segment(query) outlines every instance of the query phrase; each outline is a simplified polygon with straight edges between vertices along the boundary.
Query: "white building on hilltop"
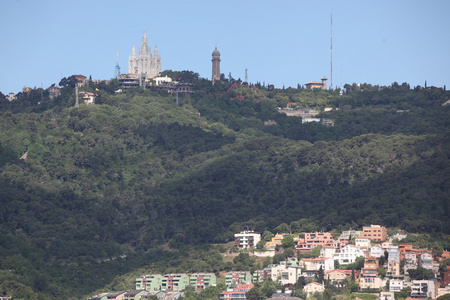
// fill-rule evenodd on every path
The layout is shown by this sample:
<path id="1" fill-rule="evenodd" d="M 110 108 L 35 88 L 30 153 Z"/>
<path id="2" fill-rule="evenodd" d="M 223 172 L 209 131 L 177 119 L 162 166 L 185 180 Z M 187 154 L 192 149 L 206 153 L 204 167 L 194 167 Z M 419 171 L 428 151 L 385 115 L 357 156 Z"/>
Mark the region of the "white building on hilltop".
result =
<path id="1" fill-rule="evenodd" d="M 257 243 L 261 240 L 261 236 L 260 233 L 251 231 L 245 231 L 235 234 L 235 246 L 240 247 L 238 248 L 244 249 L 255 248 Z"/>
<path id="2" fill-rule="evenodd" d="M 132 53 L 129 57 L 128 70 L 128 74 L 136 78 L 144 74 L 146 79 L 155 77 L 159 75 L 161 71 L 161 57 L 158 53 L 158 50 L 156 46 L 155 47 L 154 55 L 153 56 L 149 47 L 145 30 L 144 34 L 141 47 L 137 56 L 136 55 L 136 51 L 134 45 L 132 49 Z"/>

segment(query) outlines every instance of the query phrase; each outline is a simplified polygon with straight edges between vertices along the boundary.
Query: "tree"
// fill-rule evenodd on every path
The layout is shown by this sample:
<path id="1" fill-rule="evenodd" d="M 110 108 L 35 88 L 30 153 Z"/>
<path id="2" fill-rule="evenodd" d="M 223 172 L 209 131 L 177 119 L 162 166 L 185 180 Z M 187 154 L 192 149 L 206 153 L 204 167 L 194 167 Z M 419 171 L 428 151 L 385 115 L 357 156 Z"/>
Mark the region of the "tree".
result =
<path id="1" fill-rule="evenodd" d="M 324 283 L 324 271 L 321 265 L 320 267 L 317 274 L 317 281 L 322 284 Z"/>
<path id="2" fill-rule="evenodd" d="M 295 244 L 294 241 L 294 237 L 292 235 L 288 235 L 283 238 L 281 242 L 281 246 L 284 248 L 293 248 Z"/>
<path id="3" fill-rule="evenodd" d="M 434 273 L 430 270 L 426 269 L 422 267 L 418 267 L 415 269 L 408 269 L 407 271 L 411 278 L 411 279 L 416 280 L 426 280 L 433 279 L 434 277 Z"/>
<path id="4" fill-rule="evenodd" d="M 270 276 L 264 283 L 262 287 L 261 286 L 261 290 L 266 297 L 271 297 L 276 291 L 278 287 L 277 283 L 272 280 Z"/>
<path id="5" fill-rule="evenodd" d="M 254 287 L 247 292 L 246 293 L 246 299 L 251 300 L 265 300 L 266 298 L 260 288 L 256 287 Z"/>

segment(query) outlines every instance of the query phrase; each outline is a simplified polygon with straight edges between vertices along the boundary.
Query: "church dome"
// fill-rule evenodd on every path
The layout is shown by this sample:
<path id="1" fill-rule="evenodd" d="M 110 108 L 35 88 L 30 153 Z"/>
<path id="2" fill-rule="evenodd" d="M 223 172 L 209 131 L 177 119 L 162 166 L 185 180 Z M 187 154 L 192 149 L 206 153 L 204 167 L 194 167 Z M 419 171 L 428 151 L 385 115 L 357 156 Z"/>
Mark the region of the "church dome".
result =
<path id="1" fill-rule="evenodd" d="M 212 56 L 220 56 L 220 52 L 216 49 L 218 48 L 216 47 L 212 54 Z"/>

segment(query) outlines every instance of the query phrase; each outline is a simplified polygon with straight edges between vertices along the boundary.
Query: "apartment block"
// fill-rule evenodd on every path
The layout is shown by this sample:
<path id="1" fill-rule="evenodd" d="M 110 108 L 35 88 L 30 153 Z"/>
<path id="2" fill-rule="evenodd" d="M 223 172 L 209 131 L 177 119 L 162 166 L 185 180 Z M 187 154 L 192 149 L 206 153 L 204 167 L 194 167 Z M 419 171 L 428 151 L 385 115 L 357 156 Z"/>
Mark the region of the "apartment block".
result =
<path id="1" fill-rule="evenodd" d="M 335 247 L 336 246 L 336 242 L 333 238 L 330 232 L 314 232 L 312 233 L 305 233 L 305 237 L 297 242 L 296 249 L 297 250 L 301 252 L 308 252 L 318 246 L 331 246 Z"/>
<path id="2" fill-rule="evenodd" d="M 238 248 L 245 249 L 254 248 L 259 241 L 261 240 L 261 236 L 260 233 L 256 232 L 246 231 L 244 231 L 239 233 L 235 234 L 235 246 L 240 247 Z"/>
<path id="3" fill-rule="evenodd" d="M 385 227 L 378 225 L 371 225 L 368 227 L 363 226 L 363 232 L 361 237 L 368 238 L 372 241 L 375 242 L 381 242 L 386 240 L 387 234 L 387 230 Z"/>
<path id="4" fill-rule="evenodd" d="M 196 288 L 197 289 L 203 289 L 210 286 L 215 286 L 216 282 L 216 277 L 214 273 L 194 273 L 190 275 L 190 285 Z"/>
<path id="5" fill-rule="evenodd" d="M 151 275 L 143 275 L 136 279 L 136 290 L 138 290 L 157 291 L 161 289 L 162 283 L 164 277 L 162 275 L 158 274 L 153 274 Z"/>
<path id="6" fill-rule="evenodd" d="M 228 272 L 225 277 L 225 284 L 228 286 L 230 286 L 243 283 L 247 283 L 252 282 L 252 277 L 250 273 L 251 272 L 241 271 L 236 271 L 234 272 Z"/>

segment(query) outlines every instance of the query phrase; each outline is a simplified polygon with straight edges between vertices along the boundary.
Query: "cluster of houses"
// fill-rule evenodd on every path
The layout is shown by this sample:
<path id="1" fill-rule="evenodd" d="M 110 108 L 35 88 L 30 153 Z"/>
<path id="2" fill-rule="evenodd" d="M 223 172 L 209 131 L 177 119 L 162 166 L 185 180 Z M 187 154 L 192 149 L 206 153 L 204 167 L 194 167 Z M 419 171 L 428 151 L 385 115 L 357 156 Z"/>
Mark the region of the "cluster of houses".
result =
<path id="1" fill-rule="evenodd" d="M 440 257 L 433 257 L 429 250 L 415 248 L 410 244 L 403 244 L 393 245 L 392 240 L 396 237 L 398 241 L 407 236 L 399 234 L 388 239 L 386 227 L 377 225 L 363 226 L 361 231 L 352 230 L 343 232 L 336 240 L 329 232 L 311 232 L 295 238 L 295 248 L 298 253 L 307 253 L 320 245 L 320 253 L 318 258 L 290 258 L 285 262 L 278 265 L 272 265 L 262 270 L 254 272 L 260 278 L 271 277 L 273 281 L 277 280 L 284 285 L 294 284 L 300 276 L 307 278 L 313 278 L 320 269 L 324 272 L 324 278 L 339 287 L 345 279 L 353 275 L 361 291 L 384 291 L 381 299 L 394 299 L 394 293 L 409 287 L 411 291 L 410 296 L 414 298 L 434 298 L 450 292 L 450 267 L 444 273 L 444 278 L 439 278 L 439 262 L 450 257 L 450 251 L 444 251 Z M 261 239 L 260 234 L 256 232 L 242 232 L 235 235 L 235 246 L 244 249 L 255 247 Z M 277 234 L 264 244 L 264 248 L 269 251 L 261 252 L 255 252 L 255 255 L 272 256 L 276 253 L 277 246 L 281 245 L 284 237 L 290 234 Z M 435 278 L 428 280 L 412 280 L 409 276 L 408 270 L 417 268 L 421 267 L 432 272 Z M 336 265 L 343 266 L 355 263 L 359 257 L 364 258 L 364 267 L 359 271 L 334 269 Z M 325 285 L 315 282 L 315 291 L 324 291 Z M 387 257 L 383 265 L 379 263 L 385 259 L 385 253 Z M 386 272 L 380 272 L 381 268 Z"/>
<path id="2" fill-rule="evenodd" d="M 360 231 L 353 230 L 345 231 L 336 239 L 328 232 L 313 232 L 305 233 L 294 239 L 296 252 L 303 254 L 311 251 L 315 248 L 320 246 L 320 253 L 318 257 L 312 258 L 291 257 L 277 264 L 270 265 L 261 270 L 257 270 L 252 273 L 245 271 L 235 271 L 224 274 L 227 289 L 221 293 L 220 299 L 226 300 L 245 299 L 245 294 L 257 283 L 264 283 L 268 278 L 285 286 L 287 291 L 303 276 L 307 283 L 302 287 L 305 294 L 309 296 L 317 292 L 322 292 L 326 289 L 324 282 L 316 282 L 318 273 L 322 272 L 324 280 L 341 289 L 347 279 L 352 278 L 358 283 L 361 291 L 379 292 L 379 299 L 394 300 L 394 292 L 404 290 L 409 287 L 411 298 L 429 298 L 434 299 L 443 294 L 450 293 L 450 268 L 445 272 L 443 278 L 439 278 L 438 274 L 439 262 L 450 257 L 450 252 L 445 250 L 440 257 L 433 257 L 428 250 L 415 248 L 409 244 L 392 245 L 393 236 L 388 239 L 386 227 L 376 225 L 366 226 Z M 154 295 L 163 300 L 177 299 L 184 296 L 183 291 L 189 286 L 198 291 L 211 286 L 215 286 L 217 279 L 215 273 L 195 273 L 191 274 L 155 274 L 143 275 L 136 279 L 135 290 L 111 293 L 106 293 L 94 296 L 89 300 L 104 300 L 108 299 L 129 300 L 147 299 Z M 258 232 L 246 231 L 235 234 L 235 246 L 241 249 L 253 249 L 261 240 L 261 236 Z M 265 251 L 251 253 L 258 256 L 273 256 L 282 243 L 283 238 L 291 234 L 277 234 L 269 241 L 265 242 Z M 412 280 L 406 270 L 415 269 L 421 267 L 433 272 L 435 278 L 428 280 Z M 347 270 L 337 269 L 336 266 L 343 266 L 355 263 L 359 257 L 364 258 L 364 267 L 360 270 Z M 398 234 L 394 237 L 400 240 L 406 236 Z M 386 272 L 379 272 L 382 268 Z"/>

